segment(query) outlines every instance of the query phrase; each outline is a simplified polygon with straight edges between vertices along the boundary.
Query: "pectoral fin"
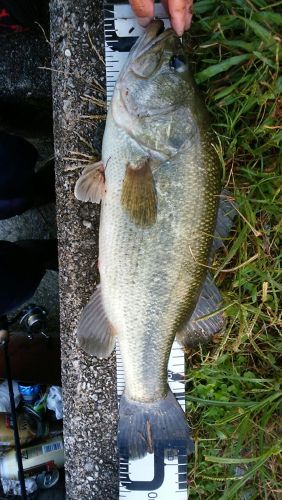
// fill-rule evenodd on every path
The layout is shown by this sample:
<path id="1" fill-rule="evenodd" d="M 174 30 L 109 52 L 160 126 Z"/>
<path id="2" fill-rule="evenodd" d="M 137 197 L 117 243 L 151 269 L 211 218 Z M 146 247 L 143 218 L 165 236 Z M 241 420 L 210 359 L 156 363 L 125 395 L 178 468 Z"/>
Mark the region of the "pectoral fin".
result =
<path id="1" fill-rule="evenodd" d="M 138 165 L 134 165 L 129 162 L 127 165 L 123 184 L 121 202 L 124 209 L 128 214 L 132 221 L 143 227 L 149 226 L 155 223 L 157 215 L 157 197 L 149 159 L 146 159 Z"/>
<path id="2" fill-rule="evenodd" d="M 100 203 L 104 194 L 105 190 L 105 185 L 104 166 L 102 161 L 94 163 L 86 167 L 83 171 L 75 186 L 74 193 L 77 199 L 86 202 L 90 201 L 93 203 Z"/>
<path id="3" fill-rule="evenodd" d="M 101 288 L 99 285 L 96 290 L 85 307 L 80 318 L 77 331 L 78 335 L 78 342 L 81 348 L 89 354 L 100 358 L 109 357 L 114 348 L 116 339 L 114 330 L 107 318 L 104 308 L 102 299 Z"/>
<path id="4" fill-rule="evenodd" d="M 177 333 L 177 340 L 185 347 L 191 347 L 201 343 L 207 342 L 211 336 L 218 332 L 223 328 L 225 321 L 222 312 L 217 312 L 222 306 L 223 301 L 219 291 L 214 283 L 210 274 L 208 273 L 194 311 L 190 318 Z"/>

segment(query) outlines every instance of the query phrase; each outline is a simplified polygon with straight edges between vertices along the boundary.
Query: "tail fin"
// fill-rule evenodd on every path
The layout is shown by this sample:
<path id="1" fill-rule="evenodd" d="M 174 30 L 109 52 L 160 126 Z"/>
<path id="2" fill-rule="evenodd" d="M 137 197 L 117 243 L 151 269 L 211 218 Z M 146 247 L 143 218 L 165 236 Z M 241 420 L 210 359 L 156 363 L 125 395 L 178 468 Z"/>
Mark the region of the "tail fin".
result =
<path id="1" fill-rule="evenodd" d="M 172 448 L 187 447 L 187 452 L 191 453 L 194 448 L 190 435 L 188 424 L 184 413 L 171 391 L 169 391 L 168 395 L 163 399 L 150 403 L 144 403 L 130 400 L 123 394 L 120 403 L 120 412 L 118 432 L 118 444 L 120 455 L 124 458 L 138 459 L 149 453 L 157 452 L 160 448 Z"/>

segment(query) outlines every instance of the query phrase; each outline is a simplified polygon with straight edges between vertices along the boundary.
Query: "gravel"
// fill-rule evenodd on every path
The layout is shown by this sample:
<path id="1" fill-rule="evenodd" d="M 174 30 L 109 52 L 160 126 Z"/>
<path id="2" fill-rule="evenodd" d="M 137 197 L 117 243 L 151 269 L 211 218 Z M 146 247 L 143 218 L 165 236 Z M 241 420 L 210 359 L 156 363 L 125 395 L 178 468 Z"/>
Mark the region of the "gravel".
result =
<path id="1" fill-rule="evenodd" d="M 54 138 L 56 169 L 57 207 L 57 220 L 59 244 L 60 276 L 59 282 L 62 354 L 62 375 L 64 399 L 64 426 L 66 481 L 67 499 L 118 499 L 118 461 L 116 448 L 117 416 L 116 377 L 115 372 L 116 368 L 114 355 L 108 360 L 97 360 L 83 353 L 76 345 L 76 326 L 82 309 L 93 292 L 98 281 L 97 258 L 99 207 L 78 202 L 73 195 L 74 185 L 80 170 L 66 171 L 67 167 L 81 163 L 66 159 L 79 157 L 78 152 L 93 155 L 93 150 L 100 150 L 103 129 L 101 125 L 96 126 L 81 117 L 90 113 L 102 112 L 100 108 L 82 99 L 85 94 L 101 98 L 95 91 L 93 84 L 94 78 L 101 83 L 105 82 L 104 66 L 91 46 L 89 35 L 96 48 L 102 55 L 104 51 L 102 2 L 97 0 L 53 0 L 50 5 L 51 9 L 52 74 L 54 117 Z M 80 137 L 86 140 L 86 144 Z"/>

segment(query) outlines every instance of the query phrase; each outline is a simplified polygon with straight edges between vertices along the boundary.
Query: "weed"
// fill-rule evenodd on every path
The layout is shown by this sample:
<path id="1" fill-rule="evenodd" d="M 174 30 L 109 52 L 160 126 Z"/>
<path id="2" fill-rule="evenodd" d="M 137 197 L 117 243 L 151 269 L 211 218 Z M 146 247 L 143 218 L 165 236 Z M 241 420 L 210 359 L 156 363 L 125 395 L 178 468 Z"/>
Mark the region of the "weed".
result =
<path id="1" fill-rule="evenodd" d="M 193 426 L 196 445 L 194 463 L 190 464 L 190 499 L 281 499 L 281 469 L 279 477 L 279 455 L 282 445 L 279 441 L 279 421 L 281 426 L 281 317 L 281 204 L 282 76 L 280 72 L 281 49 L 282 3 L 265 0 L 200 0 L 195 2 L 194 19 L 187 42 L 196 71 L 196 81 L 205 94 L 218 140 L 215 146 L 223 169 L 223 183 L 233 194 L 238 205 L 238 218 L 226 249 L 216 256 L 214 264 L 216 268 L 215 278 L 225 300 L 227 322 L 225 330 L 214 338 L 212 345 L 189 353 L 187 404 L 189 419 Z"/>

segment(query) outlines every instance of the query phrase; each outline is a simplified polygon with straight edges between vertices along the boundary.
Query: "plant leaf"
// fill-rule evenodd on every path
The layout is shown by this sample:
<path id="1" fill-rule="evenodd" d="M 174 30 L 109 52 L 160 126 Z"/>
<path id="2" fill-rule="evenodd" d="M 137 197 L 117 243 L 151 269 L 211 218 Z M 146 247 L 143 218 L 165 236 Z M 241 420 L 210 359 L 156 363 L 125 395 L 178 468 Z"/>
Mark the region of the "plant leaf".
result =
<path id="1" fill-rule="evenodd" d="M 250 59 L 251 58 L 251 54 L 243 54 L 245 55 L 234 56 L 227 59 L 215 65 L 211 66 L 200 72 L 196 74 L 196 79 L 197 83 L 200 83 L 216 75 L 225 71 L 226 71 L 233 66 L 238 65 Z"/>

